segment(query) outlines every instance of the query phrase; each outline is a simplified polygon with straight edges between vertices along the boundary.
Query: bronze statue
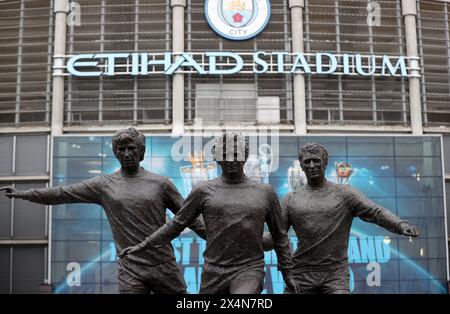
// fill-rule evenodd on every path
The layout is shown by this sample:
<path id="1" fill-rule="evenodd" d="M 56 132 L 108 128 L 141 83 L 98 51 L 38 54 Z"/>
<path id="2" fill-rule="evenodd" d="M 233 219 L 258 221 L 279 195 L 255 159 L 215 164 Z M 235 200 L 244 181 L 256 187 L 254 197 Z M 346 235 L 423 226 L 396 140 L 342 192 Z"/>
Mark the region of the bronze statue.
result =
<path id="1" fill-rule="evenodd" d="M 301 148 L 299 155 L 301 166 L 307 177 L 307 184 L 288 194 L 282 201 L 283 220 L 287 231 L 292 226 L 299 240 L 299 245 L 293 257 L 293 267 L 292 272 L 295 280 L 299 287 L 299 293 L 349 294 L 349 268 L 347 252 L 351 226 L 354 217 L 358 217 L 365 221 L 374 223 L 392 232 L 412 237 L 419 236 L 419 229 L 400 219 L 390 211 L 374 203 L 349 185 L 335 184 L 325 179 L 325 171 L 328 161 L 328 152 L 322 145 L 315 143 L 308 143 Z M 265 234 L 264 239 L 265 250 L 272 248 L 270 235 Z M 285 293 L 294 292 L 288 288 Z"/>
<path id="2" fill-rule="evenodd" d="M 228 133 L 216 139 L 213 149 L 214 158 L 222 168 L 222 176 L 216 179 L 204 182 L 195 187 L 185 201 L 181 209 L 174 218 L 138 245 L 126 249 L 118 255 L 123 258 L 136 254 L 142 250 L 163 245 L 179 235 L 182 230 L 187 226 L 198 216 L 202 213 L 206 229 L 206 246 L 201 283 L 200 293 L 214 294 L 223 293 L 259 293 L 263 290 L 264 269 L 263 230 L 266 222 L 273 239 L 273 244 L 278 257 L 278 266 L 289 289 L 296 291 L 296 287 L 290 275 L 291 254 L 287 236 L 283 225 L 280 205 L 276 194 L 272 186 L 256 182 L 245 176 L 243 168 L 248 156 L 248 143 L 242 135 L 232 133 Z"/>
<path id="3" fill-rule="evenodd" d="M 20 191 L 11 187 L 4 187 L 0 189 L 6 191 L 5 195 L 10 198 L 19 198 L 43 204 L 50 205 L 69 203 L 96 203 L 103 207 L 111 227 L 117 253 L 129 246 L 144 240 L 147 235 L 151 234 L 164 224 L 166 220 L 166 207 L 175 214 L 180 210 L 183 199 L 176 188 L 167 178 L 145 170 L 139 164 L 144 159 L 145 147 L 145 137 L 143 133 L 133 128 L 118 130 L 112 138 L 113 151 L 121 166 L 120 170 L 111 174 L 96 177 L 77 184 L 43 189 L 34 189 L 27 191 Z M 152 247 L 147 250 L 119 259 L 118 264 L 118 270 L 119 292 L 124 293 L 186 293 L 186 284 L 176 263 L 172 245 L 168 242 L 158 248 Z M 202 219 L 192 220 L 192 229 L 205 239 L 205 230 Z"/>

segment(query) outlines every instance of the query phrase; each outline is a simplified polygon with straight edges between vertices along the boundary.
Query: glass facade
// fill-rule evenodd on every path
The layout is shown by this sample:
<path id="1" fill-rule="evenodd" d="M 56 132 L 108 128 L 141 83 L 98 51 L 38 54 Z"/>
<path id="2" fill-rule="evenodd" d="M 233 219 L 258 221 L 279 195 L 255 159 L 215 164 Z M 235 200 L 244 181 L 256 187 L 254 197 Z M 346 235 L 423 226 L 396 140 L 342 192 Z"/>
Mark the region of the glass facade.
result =
<path id="1" fill-rule="evenodd" d="M 420 238 L 411 239 L 393 234 L 375 225 L 355 219 L 352 229 L 349 248 L 349 256 L 352 270 L 351 287 L 353 293 L 446 293 L 446 241 L 444 211 L 444 202 L 440 137 L 369 137 L 313 136 L 303 137 L 285 136 L 277 141 L 270 137 L 266 143 L 259 142 L 257 148 L 261 155 L 262 145 L 271 146 L 273 172 L 258 179 L 271 183 L 281 198 L 289 192 L 291 179 L 289 171 L 297 157 L 299 147 L 307 142 L 316 141 L 326 145 L 331 156 L 326 174 L 329 180 L 351 185 L 359 189 L 371 199 L 388 208 L 404 219 L 420 227 L 422 234 Z M 116 254 L 108 222 L 101 208 L 97 205 L 70 204 L 53 207 L 52 270 L 52 279 L 55 293 L 106 293 L 117 292 L 117 279 Z M 55 139 L 53 185 L 69 184 L 102 174 L 118 170 L 120 166 L 111 154 L 111 137 L 59 137 Z M 142 166 L 146 169 L 169 177 L 185 197 L 190 191 L 194 182 L 192 174 L 193 165 L 188 161 L 174 161 L 171 151 L 178 139 L 161 136 L 147 137 L 147 150 Z M 204 242 L 191 232 L 186 232 L 173 241 L 177 261 L 184 275 L 190 293 L 198 293 Z M 265 293 L 283 293 L 281 276 L 276 269 L 276 255 L 272 251 L 265 254 L 266 267 Z M 208 162 L 209 156 L 205 148 L 204 179 L 221 175 L 214 162 Z M 349 162 L 354 173 L 346 183 L 336 170 L 340 162 Z M 368 283 L 376 268 L 380 271 L 380 285 Z M 74 284 L 73 277 L 79 269 L 81 276 L 80 286 Z M 290 233 L 292 248 L 296 247 L 296 239 L 291 229 Z M 203 147 L 207 147 L 210 138 L 202 138 Z M 277 150 L 280 158 L 275 159 Z"/>
<path id="2" fill-rule="evenodd" d="M 450 205 L 450 136 L 443 136 L 443 147 L 444 161 L 445 183 L 446 206 L 447 212 L 447 229 L 448 237 L 450 240 L 450 232 L 449 228 L 450 224 L 450 217 L 449 213 Z M 449 266 L 449 273 L 450 271 L 450 264 Z M 450 245 L 449 248 L 450 250 Z"/>
<path id="3" fill-rule="evenodd" d="M 0 193 L 0 293 L 37 293 L 40 285 L 44 283 L 47 276 L 49 221 L 49 210 L 47 206 L 16 199 L 12 200 L 7 198 L 4 193 Z M 0 186 L 12 186 L 20 190 L 25 190 L 33 188 L 44 188 L 49 186 L 49 135 L 27 135 L 7 136 L 1 135 L 0 140 Z"/>

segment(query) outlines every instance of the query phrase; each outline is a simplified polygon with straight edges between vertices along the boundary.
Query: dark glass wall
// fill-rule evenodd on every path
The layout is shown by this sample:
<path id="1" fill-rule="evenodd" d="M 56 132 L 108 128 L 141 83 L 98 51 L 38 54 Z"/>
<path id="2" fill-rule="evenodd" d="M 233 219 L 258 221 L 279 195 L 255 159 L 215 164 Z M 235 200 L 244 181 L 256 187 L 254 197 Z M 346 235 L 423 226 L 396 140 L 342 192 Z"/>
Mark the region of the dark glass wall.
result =
<path id="1" fill-rule="evenodd" d="M 47 206 L 16 199 L 8 199 L 2 191 L 0 195 L 0 293 L 38 293 L 40 285 L 44 283 L 47 276 L 48 216 L 49 211 Z M 2 135 L 0 139 L 0 186 L 12 186 L 20 190 L 25 190 L 33 188 L 44 188 L 48 186 L 49 176 L 49 135 Z"/>

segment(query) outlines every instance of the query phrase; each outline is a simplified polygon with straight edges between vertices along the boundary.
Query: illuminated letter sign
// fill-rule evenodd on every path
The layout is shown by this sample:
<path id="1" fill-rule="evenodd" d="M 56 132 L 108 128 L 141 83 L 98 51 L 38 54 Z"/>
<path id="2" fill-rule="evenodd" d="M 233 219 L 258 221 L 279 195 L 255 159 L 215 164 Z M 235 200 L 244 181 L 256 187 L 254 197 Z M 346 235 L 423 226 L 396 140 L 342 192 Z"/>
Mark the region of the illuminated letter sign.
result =
<path id="1" fill-rule="evenodd" d="M 410 73 L 413 69 L 406 67 L 407 59 L 401 56 L 346 54 L 341 55 L 323 52 L 311 53 L 268 52 L 260 51 L 252 53 L 238 53 L 222 51 L 210 52 L 188 52 L 176 54 L 170 52 L 156 53 L 121 53 L 82 54 L 71 56 L 66 63 L 66 71 L 74 76 L 85 77 L 114 76 L 122 75 L 137 76 L 144 76 L 156 74 L 172 75 L 178 73 L 187 73 L 203 75 L 235 75 L 241 73 L 264 74 L 291 73 L 296 74 L 360 76 L 398 76 L 409 77 L 418 75 Z"/>

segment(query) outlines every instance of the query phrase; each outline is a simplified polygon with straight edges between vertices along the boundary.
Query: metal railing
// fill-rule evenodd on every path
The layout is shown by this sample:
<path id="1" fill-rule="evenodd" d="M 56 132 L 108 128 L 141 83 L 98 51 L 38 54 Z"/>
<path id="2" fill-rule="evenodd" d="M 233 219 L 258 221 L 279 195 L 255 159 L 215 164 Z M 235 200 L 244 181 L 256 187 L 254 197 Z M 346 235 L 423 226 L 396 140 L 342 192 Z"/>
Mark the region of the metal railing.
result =
<path id="1" fill-rule="evenodd" d="M 306 0 L 304 14 L 304 28 L 305 52 L 314 52 L 328 51 L 340 54 L 381 54 L 405 56 L 405 39 L 400 0 L 390 1 L 376 1 L 381 7 L 381 24 L 369 26 L 367 6 L 369 1 L 363 0 L 348 1 Z M 359 123 L 377 125 L 388 125 L 392 124 L 403 125 L 409 124 L 408 86 L 406 77 L 375 77 L 354 79 L 348 76 L 324 77 L 306 75 L 306 90 L 307 120 L 309 124 L 342 124 L 347 123 L 354 124 Z"/>
<path id="2" fill-rule="evenodd" d="M 1 74 L 0 81 L 0 127 L 29 125 L 50 125 L 52 57 L 53 33 L 53 1 L 47 0 L 41 0 L 27 1 L 16 1 L 0 2 L 0 70 Z"/>
<path id="3" fill-rule="evenodd" d="M 194 54 L 212 51 L 230 51 L 241 54 L 251 53 L 259 50 L 268 52 L 279 51 L 291 51 L 291 46 L 290 12 L 288 6 L 288 0 L 271 1 L 271 18 L 265 30 L 260 35 L 253 39 L 240 42 L 235 42 L 224 39 L 210 29 L 204 16 L 204 0 L 187 0 L 186 17 L 186 51 Z M 219 87 L 217 99 L 222 105 L 218 107 L 218 112 L 214 119 L 203 119 L 203 124 L 223 124 L 229 122 L 224 117 L 234 116 L 226 112 L 233 108 L 223 104 L 231 101 L 223 98 L 227 93 L 227 89 L 236 84 L 252 84 L 256 97 L 277 97 L 279 101 L 280 124 L 293 124 L 292 74 L 275 74 L 269 75 L 245 74 L 245 68 L 241 73 L 232 77 L 221 76 L 205 78 L 192 72 L 185 75 L 186 82 L 185 87 L 185 121 L 187 125 L 193 124 L 196 117 L 196 104 L 198 100 L 196 93 L 196 84 L 212 84 Z M 251 113 L 241 117 L 235 115 L 235 122 L 259 125 L 254 106 L 247 109 Z M 254 72 L 248 62 L 247 73 Z"/>
<path id="4" fill-rule="evenodd" d="M 67 54 L 74 54 L 86 52 L 96 53 L 120 51 L 147 52 L 160 52 L 171 51 L 171 13 L 169 0 L 135 0 L 119 3 L 106 0 L 78 0 L 81 7 L 81 26 L 68 26 L 67 43 Z M 70 126 L 90 124 L 106 125 L 123 123 L 136 124 L 171 124 L 171 79 L 162 75 L 151 78 L 140 78 L 134 77 L 109 80 L 102 77 L 94 79 L 75 77 L 70 76 L 66 79 L 65 106 L 65 125 Z"/>
<path id="5" fill-rule="evenodd" d="M 450 126 L 450 34 L 449 30 L 450 16 L 450 8 L 449 3 L 423 0 L 425 1 L 417 1 L 418 13 L 417 33 L 418 37 L 419 53 L 422 65 L 421 90 L 422 98 L 423 120 L 425 126 L 433 127 Z"/>

